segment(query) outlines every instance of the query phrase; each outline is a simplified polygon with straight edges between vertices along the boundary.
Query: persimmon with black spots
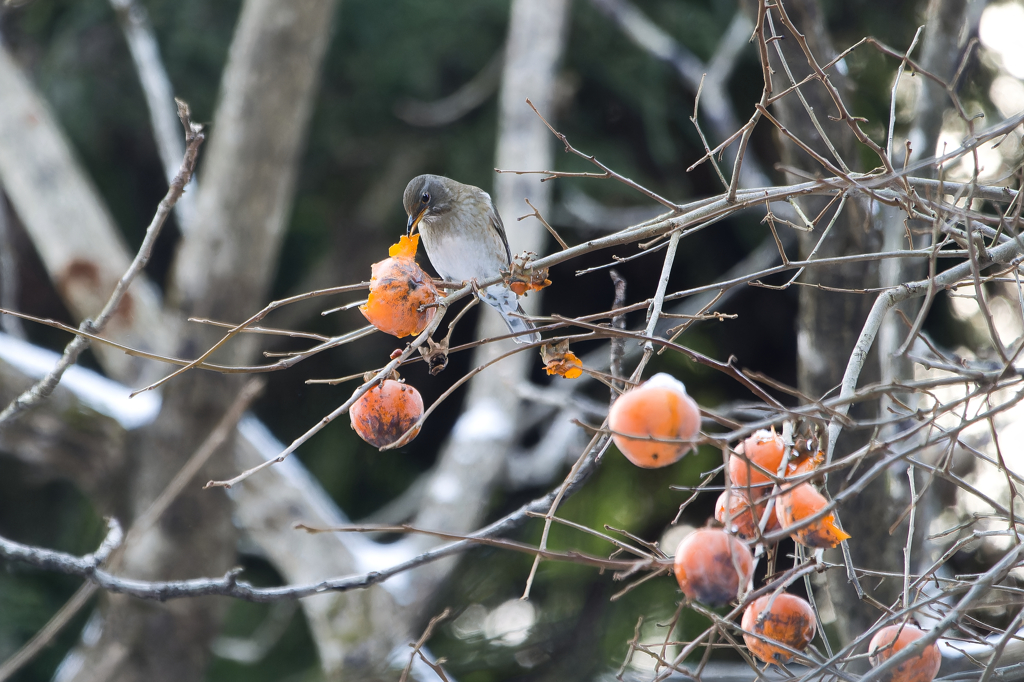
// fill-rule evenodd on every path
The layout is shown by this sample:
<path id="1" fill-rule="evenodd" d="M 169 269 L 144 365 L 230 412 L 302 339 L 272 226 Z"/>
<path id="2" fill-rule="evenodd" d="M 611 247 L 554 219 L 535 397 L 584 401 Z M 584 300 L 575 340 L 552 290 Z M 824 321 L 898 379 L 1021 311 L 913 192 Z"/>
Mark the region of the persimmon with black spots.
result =
<path id="1" fill-rule="evenodd" d="M 743 638 L 747 647 L 757 658 L 766 663 L 782 664 L 790 660 L 794 654 L 789 649 L 803 651 L 814 638 L 816 631 L 816 620 L 813 610 L 807 601 L 797 596 L 786 593 L 764 595 L 748 605 L 743 614 L 741 625 L 744 630 L 753 634 L 744 634 Z"/>
<path id="2" fill-rule="evenodd" d="M 721 529 L 705 528 L 694 531 L 680 542 L 674 558 L 674 572 L 681 589 L 688 599 L 697 601 L 710 606 L 721 606 L 735 599 L 740 589 L 749 583 L 753 569 L 753 556 L 747 545 Z"/>
<path id="3" fill-rule="evenodd" d="M 399 243 L 392 246 L 389 251 L 390 257 L 371 266 L 372 274 L 367 302 L 359 308 L 366 319 L 378 329 L 399 338 L 422 332 L 430 323 L 436 312 L 434 305 L 440 296 L 430 277 L 414 260 L 419 238 L 419 234 L 411 237 L 401 237 Z"/>
<path id="4" fill-rule="evenodd" d="M 351 406 L 349 410 L 352 427 L 363 440 L 376 447 L 382 448 L 397 442 L 408 430 L 414 426 L 423 414 L 424 410 L 423 400 L 417 389 L 395 379 L 387 379 L 370 389 Z M 418 429 L 407 439 L 412 440 L 418 433 Z"/>

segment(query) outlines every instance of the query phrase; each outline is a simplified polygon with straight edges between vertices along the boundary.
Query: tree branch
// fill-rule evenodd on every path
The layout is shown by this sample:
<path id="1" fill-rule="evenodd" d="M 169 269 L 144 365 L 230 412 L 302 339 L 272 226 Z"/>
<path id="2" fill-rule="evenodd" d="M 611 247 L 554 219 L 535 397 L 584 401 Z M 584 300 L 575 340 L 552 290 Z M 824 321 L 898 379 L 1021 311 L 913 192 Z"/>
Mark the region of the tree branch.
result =
<path id="1" fill-rule="evenodd" d="M 158 207 L 147 230 L 146 235 L 134 259 L 117 283 L 106 303 L 95 320 L 85 319 L 80 326 L 80 330 L 93 335 L 99 335 L 118 311 L 129 288 L 148 262 L 157 238 L 169 213 L 182 194 L 193 173 L 198 156 L 198 150 L 205 138 L 201 126 L 192 122 L 187 104 L 178 99 L 178 111 L 181 122 L 185 129 L 186 150 L 178 171 Z M 9 404 L 0 414 L 0 426 L 49 397 L 67 369 L 76 362 L 78 357 L 91 343 L 85 336 L 76 336 L 65 349 L 61 358 L 51 372 L 31 388 Z"/>

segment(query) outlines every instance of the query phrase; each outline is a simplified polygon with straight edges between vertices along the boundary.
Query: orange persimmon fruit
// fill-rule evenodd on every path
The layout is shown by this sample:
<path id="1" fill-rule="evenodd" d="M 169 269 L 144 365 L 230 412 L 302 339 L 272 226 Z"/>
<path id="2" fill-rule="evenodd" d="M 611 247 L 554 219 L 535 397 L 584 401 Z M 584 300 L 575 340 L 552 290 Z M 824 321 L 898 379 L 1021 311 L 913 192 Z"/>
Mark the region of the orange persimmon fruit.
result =
<path id="1" fill-rule="evenodd" d="M 729 473 L 732 484 L 738 488 L 755 488 L 755 493 L 763 494 L 769 492 L 771 479 L 761 471 L 754 467 L 751 462 L 774 474 L 780 467 L 785 451 L 784 440 L 773 431 L 761 430 L 756 432 L 736 448 L 735 454 L 729 457 Z"/>
<path id="2" fill-rule="evenodd" d="M 757 529 L 768 504 L 764 500 L 753 504 L 745 490 L 735 488 L 730 491 L 723 491 L 716 503 L 715 512 L 715 519 L 721 523 L 726 525 L 726 498 L 729 497 L 729 511 L 730 521 L 725 529 L 743 540 L 751 540 L 758 536 Z M 765 532 L 770 532 L 779 528 L 777 517 L 773 506 L 766 523 Z"/>
<path id="3" fill-rule="evenodd" d="M 668 440 L 692 440 L 700 429 L 700 412 L 696 403 L 687 393 L 683 384 L 669 374 L 659 373 L 644 383 L 622 394 L 613 404 L 609 413 L 608 424 L 613 433 L 613 440 L 620 451 L 635 465 L 645 468 L 657 468 L 667 466 L 677 461 L 693 447 L 689 442 L 659 442 L 648 438 Z"/>
<path id="4" fill-rule="evenodd" d="M 791 460 L 787 463 L 786 474 L 787 478 L 799 476 L 813 472 L 824 460 L 824 453 L 818 451 L 814 454 L 807 453 Z"/>
<path id="5" fill-rule="evenodd" d="M 398 244 L 393 245 L 389 251 L 391 257 L 372 265 L 372 275 L 367 302 L 359 308 L 368 321 L 378 329 L 399 338 L 422 332 L 434 317 L 437 308 L 420 308 L 438 301 L 439 294 L 431 279 L 414 260 L 419 238 L 418 234 L 411 237 L 402 236 Z"/>
<path id="6" fill-rule="evenodd" d="M 734 600 L 741 586 L 746 586 L 751 577 L 753 569 L 753 558 L 750 550 L 744 543 L 720 529 L 704 528 L 695 531 L 684 538 L 678 546 L 674 559 L 674 572 L 682 592 L 690 599 L 712 606 L 720 606 Z"/>
<path id="7" fill-rule="evenodd" d="M 757 658 L 766 663 L 784 663 L 792 658 L 792 652 L 771 642 L 773 641 L 801 652 L 814 638 L 816 631 L 816 620 L 810 604 L 802 598 L 786 593 L 781 593 L 776 595 L 768 594 L 759 598 L 746 607 L 741 622 L 743 630 L 760 635 L 760 637 L 744 633 L 743 638 L 747 647 Z"/>
<path id="8" fill-rule="evenodd" d="M 883 628 L 874 635 L 869 646 L 869 654 L 872 665 L 877 666 L 925 635 L 922 630 L 911 624 L 895 624 Z M 941 663 L 941 654 L 938 647 L 934 642 L 923 649 L 920 654 L 900 664 L 879 679 L 885 682 L 930 682 L 937 676 Z"/>
<path id="9" fill-rule="evenodd" d="M 783 529 L 787 530 L 804 519 L 814 515 L 826 507 L 828 503 L 825 497 L 807 483 L 802 483 L 782 491 L 776 500 L 777 515 Z M 837 546 L 840 542 L 851 537 L 836 526 L 834 514 L 828 514 L 808 525 L 790 533 L 790 537 L 796 542 L 807 547 L 816 548 L 829 548 Z"/>
<path id="10" fill-rule="evenodd" d="M 414 387 L 393 379 L 388 379 L 370 389 L 353 404 L 349 410 L 352 427 L 363 440 L 376 447 L 382 448 L 398 441 L 423 415 L 424 407 L 421 395 Z M 418 428 L 409 439 L 415 438 L 419 431 Z"/>

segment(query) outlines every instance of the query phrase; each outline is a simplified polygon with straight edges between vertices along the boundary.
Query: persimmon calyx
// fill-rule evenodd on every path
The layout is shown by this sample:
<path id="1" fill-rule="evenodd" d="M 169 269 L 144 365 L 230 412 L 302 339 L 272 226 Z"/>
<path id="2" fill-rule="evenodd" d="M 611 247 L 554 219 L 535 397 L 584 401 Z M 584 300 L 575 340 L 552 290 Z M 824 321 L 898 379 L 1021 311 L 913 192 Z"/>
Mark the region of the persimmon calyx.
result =
<path id="1" fill-rule="evenodd" d="M 537 254 L 528 251 L 513 257 L 508 273 L 503 272 L 505 284 L 520 297 L 531 291 L 538 291 L 550 285 L 551 281 L 548 277 L 549 270 L 545 268 L 535 268 L 531 264 Z"/>
<path id="2" fill-rule="evenodd" d="M 540 350 L 542 360 L 545 364 L 545 369 L 548 375 L 558 375 L 568 379 L 574 379 L 582 376 L 582 363 L 569 348 L 567 339 L 554 344 L 545 344 Z"/>
<path id="3" fill-rule="evenodd" d="M 401 377 L 397 369 L 393 369 L 388 375 L 382 378 L 378 385 L 385 381 L 392 380 L 400 383 L 404 383 L 404 381 Z M 363 373 L 363 382 L 364 384 L 372 380 L 376 376 L 377 372 L 375 371 L 368 371 Z M 400 355 L 402 351 L 398 351 Z"/>
<path id="4" fill-rule="evenodd" d="M 438 342 L 428 337 L 426 347 L 422 346 L 419 347 L 419 353 L 427 364 L 429 373 L 433 376 L 435 376 L 445 369 L 448 363 L 449 346 L 447 337 Z"/>

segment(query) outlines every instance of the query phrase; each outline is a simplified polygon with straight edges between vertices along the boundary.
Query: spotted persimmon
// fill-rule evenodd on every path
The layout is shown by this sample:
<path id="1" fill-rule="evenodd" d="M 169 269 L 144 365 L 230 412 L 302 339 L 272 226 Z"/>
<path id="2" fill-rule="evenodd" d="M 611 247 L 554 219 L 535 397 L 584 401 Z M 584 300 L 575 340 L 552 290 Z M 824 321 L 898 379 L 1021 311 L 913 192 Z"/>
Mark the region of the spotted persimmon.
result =
<path id="1" fill-rule="evenodd" d="M 417 389 L 402 382 L 392 379 L 388 379 L 370 389 L 351 406 L 349 410 L 352 427 L 363 440 L 381 449 L 398 441 L 409 429 L 413 427 L 423 414 L 424 410 L 423 400 Z M 418 428 L 409 439 L 416 438 Z"/>
<path id="2" fill-rule="evenodd" d="M 401 237 L 399 243 L 392 246 L 389 251 L 390 257 L 371 266 L 372 274 L 367 302 L 359 308 L 368 321 L 380 330 L 400 338 L 422 332 L 433 318 L 436 312 L 436 307 L 424 307 L 437 302 L 439 294 L 431 279 L 414 260 L 419 238 L 417 234 L 410 237 Z"/>
<path id="3" fill-rule="evenodd" d="M 764 494 L 768 492 L 771 480 L 767 475 L 754 466 L 754 464 L 774 474 L 780 467 L 785 451 L 784 440 L 773 431 L 761 430 L 756 432 L 735 449 L 735 454 L 729 457 L 729 473 L 732 484 L 740 488 L 755 487 L 755 493 Z"/>
<path id="4" fill-rule="evenodd" d="M 611 407 L 608 424 L 613 433 L 613 440 L 621 452 L 635 465 L 645 468 L 660 468 L 676 462 L 692 448 L 692 444 L 685 442 L 696 437 L 700 427 L 700 412 L 696 403 L 687 393 L 683 384 L 668 374 L 659 373 L 644 383 L 622 394 Z"/>
<path id="5" fill-rule="evenodd" d="M 789 649 L 803 651 L 814 638 L 816 631 L 816 621 L 812 608 L 805 599 L 786 593 L 764 595 L 748 605 L 744 612 L 741 623 L 743 629 L 751 634 L 744 634 L 743 639 L 750 652 L 763 662 L 781 664 L 791 659 L 793 654 Z"/>
<path id="6" fill-rule="evenodd" d="M 776 501 L 777 516 L 783 529 L 788 530 L 803 520 L 816 514 L 828 505 L 827 499 L 807 483 L 801 483 L 793 487 L 784 489 L 779 495 Z M 790 532 L 790 536 L 796 542 L 807 547 L 816 548 L 832 548 L 851 536 L 836 526 L 834 514 L 828 514 L 808 525 Z"/>
<path id="7" fill-rule="evenodd" d="M 734 534 L 742 540 L 752 540 L 758 536 L 757 529 L 761 519 L 767 507 L 767 502 L 763 501 L 752 503 L 745 490 L 735 488 L 730 491 L 723 491 L 716 502 L 715 513 L 715 519 L 726 526 L 726 530 Z M 765 532 L 770 532 L 779 528 L 777 517 L 773 506 L 766 523 Z M 726 525 L 726 500 L 727 496 L 729 500 L 729 513 L 730 521 Z"/>
<path id="8" fill-rule="evenodd" d="M 911 624 L 895 624 L 883 628 L 874 635 L 869 646 L 869 654 L 872 665 L 876 667 L 925 635 L 922 630 Z M 941 663 L 941 655 L 938 647 L 934 642 L 924 648 L 919 654 L 901 663 L 880 678 L 884 682 L 930 682 L 937 676 Z"/>
<path id="9" fill-rule="evenodd" d="M 748 585 L 753 569 L 753 559 L 750 549 L 740 540 L 720 529 L 704 528 L 695 531 L 684 538 L 678 546 L 674 559 L 674 572 L 680 587 L 687 598 L 712 606 L 720 606 L 734 600 L 741 586 Z"/>

